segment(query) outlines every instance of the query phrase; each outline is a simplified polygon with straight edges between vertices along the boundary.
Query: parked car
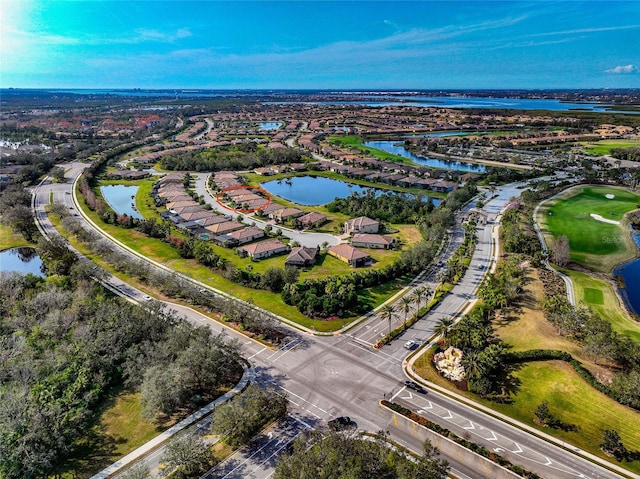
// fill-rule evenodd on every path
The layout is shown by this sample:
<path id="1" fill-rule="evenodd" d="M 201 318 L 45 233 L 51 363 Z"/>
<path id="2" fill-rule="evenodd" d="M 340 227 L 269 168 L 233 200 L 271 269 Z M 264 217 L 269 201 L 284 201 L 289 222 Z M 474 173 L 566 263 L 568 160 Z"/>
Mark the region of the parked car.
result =
<path id="1" fill-rule="evenodd" d="M 351 420 L 351 418 L 347 416 L 338 417 L 328 422 L 328 425 L 332 430 L 337 431 L 345 429 L 355 424 Z"/>
<path id="2" fill-rule="evenodd" d="M 417 346 L 417 342 L 413 340 L 409 340 L 404 344 L 404 348 L 408 350 L 412 350 L 413 349 Z"/>
<path id="3" fill-rule="evenodd" d="M 407 388 L 412 389 L 419 393 L 423 394 L 427 394 L 427 391 L 421 386 L 413 381 L 408 380 L 404 383 Z"/>

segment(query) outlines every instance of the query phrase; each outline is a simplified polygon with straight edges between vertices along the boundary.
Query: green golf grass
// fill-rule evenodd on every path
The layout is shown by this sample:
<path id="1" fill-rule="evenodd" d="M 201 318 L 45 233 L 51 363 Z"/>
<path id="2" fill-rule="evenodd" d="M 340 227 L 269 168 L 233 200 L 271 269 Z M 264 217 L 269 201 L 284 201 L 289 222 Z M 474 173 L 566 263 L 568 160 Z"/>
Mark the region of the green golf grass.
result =
<path id="1" fill-rule="evenodd" d="M 639 196 L 623 189 L 595 186 L 573 190 L 564 197 L 559 198 L 540 208 L 538 220 L 547 237 L 550 249 L 553 250 L 553 240 L 562 235 L 568 236 L 572 261 L 595 271 L 609 272 L 618 264 L 636 256 L 637 249 L 623 220 L 625 214 L 636 209 L 640 200 Z M 597 214 L 606 219 L 622 222 L 619 224 L 610 224 L 593 218 L 590 214 Z M 606 195 L 614 195 L 610 200 Z"/>

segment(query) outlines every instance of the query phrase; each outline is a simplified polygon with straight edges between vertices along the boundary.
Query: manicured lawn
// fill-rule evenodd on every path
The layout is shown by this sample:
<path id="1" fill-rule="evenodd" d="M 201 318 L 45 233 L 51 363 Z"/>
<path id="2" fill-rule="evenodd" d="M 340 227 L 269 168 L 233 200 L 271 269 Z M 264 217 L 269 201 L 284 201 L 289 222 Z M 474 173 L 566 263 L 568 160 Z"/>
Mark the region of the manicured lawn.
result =
<path id="1" fill-rule="evenodd" d="M 546 204 L 539 210 L 538 220 L 549 244 L 550 249 L 553 249 L 553 239 L 561 235 L 567 236 L 570 244 L 571 260 L 595 271 L 609 272 L 618 264 L 636 256 L 637 249 L 623 220 L 625 214 L 636 209 L 640 200 L 639 196 L 623 189 L 604 187 L 585 187 L 571 190 L 567 195 Z M 603 218 L 623 222 L 619 225 L 609 224 L 592 218 L 589 214 L 600 214 Z M 606 194 L 614 195 L 613 199 L 606 198 Z"/>
<path id="2" fill-rule="evenodd" d="M 595 155 L 606 155 L 610 154 L 612 148 L 619 148 L 640 147 L 640 141 L 620 140 L 604 140 L 592 143 L 582 143 L 584 147 L 584 151 L 588 154 Z"/>
<path id="3" fill-rule="evenodd" d="M 448 381 L 439 376 L 431 365 L 427 353 L 416 362 L 416 370 L 425 378 L 502 413 L 611 462 L 616 461 L 604 455 L 599 449 L 604 429 L 617 429 L 627 449 L 640 452 L 640 437 L 637 433 L 640 428 L 640 413 L 621 405 L 590 387 L 568 364 L 560 361 L 534 362 L 525 364 L 513 374 L 519 383 L 513 404 L 502 404 L 480 399 L 471 393 L 459 391 Z M 533 412 L 542 401 L 547 401 L 551 413 L 564 424 L 577 426 L 577 432 L 538 426 L 533 422 Z M 630 462 L 616 463 L 637 473 L 640 472 L 640 460 Z"/>
<path id="4" fill-rule="evenodd" d="M 22 235 L 14 232 L 10 227 L 2 224 L 0 224 L 0 251 L 17 247 L 26 246 L 33 246 L 33 244 L 26 241 Z"/>
<path id="5" fill-rule="evenodd" d="M 611 323 L 612 327 L 616 332 L 628 336 L 637 341 L 640 341 L 640 323 L 630 319 L 623 304 L 621 304 L 615 292 L 614 287 L 610 282 L 596 278 L 584 273 L 576 271 L 563 269 L 563 272 L 571 277 L 574 285 L 574 290 L 576 297 L 578 303 L 582 302 Z"/>

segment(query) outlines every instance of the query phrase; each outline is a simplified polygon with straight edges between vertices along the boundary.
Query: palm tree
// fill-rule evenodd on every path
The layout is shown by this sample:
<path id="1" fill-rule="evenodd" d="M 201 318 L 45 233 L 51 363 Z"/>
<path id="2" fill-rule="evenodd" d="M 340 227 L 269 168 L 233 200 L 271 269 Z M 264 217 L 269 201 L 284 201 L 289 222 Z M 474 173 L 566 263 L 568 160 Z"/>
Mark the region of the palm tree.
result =
<path id="1" fill-rule="evenodd" d="M 444 338 L 442 339 L 446 339 L 449 328 L 453 323 L 453 319 L 446 317 L 442 317 L 435 326 L 434 331 L 435 334 Z"/>
<path id="2" fill-rule="evenodd" d="M 400 299 L 400 307 L 402 312 L 403 310 L 404 314 L 404 329 L 405 331 L 407 327 L 406 322 L 407 324 L 407 317 L 410 310 L 413 302 L 412 298 L 406 295 Z"/>
<path id="3" fill-rule="evenodd" d="M 416 301 L 418 306 L 418 310 L 420 310 L 422 299 L 424 297 L 425 293 L 425 287 L 421 286 L 421 287 L 416 288 L 412 294 L 412 298 Z"/>
<path id="4" fill-rule="evenodd" d="M 388 322 L 388 328 L 389 330 L 388 335 L 390 340 L 391 338 L 391 322 L 393 315 L 395 312 L 394 307 L 389 304 L 385 305 L 384 305 L 380 311 L 380 315 L 381 319 L 385 320 L 385 318 Z"/>

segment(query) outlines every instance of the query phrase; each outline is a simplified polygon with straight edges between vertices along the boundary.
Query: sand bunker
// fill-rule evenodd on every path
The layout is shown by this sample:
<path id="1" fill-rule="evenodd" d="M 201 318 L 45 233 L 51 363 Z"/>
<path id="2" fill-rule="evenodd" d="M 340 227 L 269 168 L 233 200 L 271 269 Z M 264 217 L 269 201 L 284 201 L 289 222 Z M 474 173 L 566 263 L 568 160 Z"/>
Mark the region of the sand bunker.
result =
<path id="1" fill-rule="evenodd" d="M 613 194 L 607 194 L 604 196 L 608 199 L 614 199 L 615 197 L 615 195 Z"/>
<path id="2" fill-rule="evenodd" d="M 596 220 L 599 221 L 606 223 L 618 225 L 620 224 L 620 221 L 613 220 L 605 218 L 598 214 L 590 213 L 590 217 L 591 217 Z"/>

